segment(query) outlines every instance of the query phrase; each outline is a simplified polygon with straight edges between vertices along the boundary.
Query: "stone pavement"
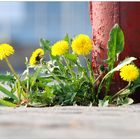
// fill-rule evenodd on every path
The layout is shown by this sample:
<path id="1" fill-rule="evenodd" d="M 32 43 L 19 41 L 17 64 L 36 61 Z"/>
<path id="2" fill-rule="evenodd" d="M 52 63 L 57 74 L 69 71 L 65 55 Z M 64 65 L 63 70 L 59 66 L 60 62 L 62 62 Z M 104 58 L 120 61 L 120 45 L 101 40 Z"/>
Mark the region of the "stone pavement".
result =
<path id="1" fill-rule="evenodd" d="M 136 105 L 133 105 L 125 107 L 81 107 L 77 106 L 71 107 L 60 107 L 38 108 L 26 108 L 24 107 L 16 108 L 0 107 L 0 138 L 140 138 L 140 104 Z"/>

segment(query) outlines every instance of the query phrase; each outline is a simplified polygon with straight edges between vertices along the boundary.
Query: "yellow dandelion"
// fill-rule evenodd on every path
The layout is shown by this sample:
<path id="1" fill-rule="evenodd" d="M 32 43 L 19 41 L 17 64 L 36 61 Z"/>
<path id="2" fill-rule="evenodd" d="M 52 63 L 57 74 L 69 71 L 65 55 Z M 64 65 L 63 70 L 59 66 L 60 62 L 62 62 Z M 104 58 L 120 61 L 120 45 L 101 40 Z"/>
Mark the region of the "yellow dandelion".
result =
<path id="1" fill-rule="evenodd" d="M 63 55 L 68 51 L 69 47 L 69 45 L 67 41 L 62 40 L 57 42 L 52 46 L 51 50 L 51 54 L 54 56 L 58 56 Z"/>
<path id="2" fill-rule="evenodd" d="M 13 54 L 14 54 L 14 50 L 12 46 L 8 44 L 0 44 L 0 60 L 2 60 L 7 57 Z"/>
<path id="3" fill-rule="evenodd" d="M 44 50 L 40 48 L 37 49 L 33 52 L 31 57 L 30 58 L 30 65 L 37 65 L 41 59 L 44 55 Z"/>
<path id="4" fill-rule="evenodd" d="M 89 36 L 83 34 L 79 34 L 81 35 L 76 36 L 72 42 L 72 50 L 78 55 L 82 55 L 86 56 L 86 55 L 90 54 L 91 51 L 93 46 L 92 47 L 92 42 L 90 38 L 89 37 Z"/>
<path id="5" fill-rule="evenodd" d="M 138 78 L 139 74 L 139 69 L 134 65 L 131 64 L 127 65 L 122 68 L 121 67 L 120 74 L 121 78 L 125 81 L 131 82 L 132 81 L 136 80 Z"/>

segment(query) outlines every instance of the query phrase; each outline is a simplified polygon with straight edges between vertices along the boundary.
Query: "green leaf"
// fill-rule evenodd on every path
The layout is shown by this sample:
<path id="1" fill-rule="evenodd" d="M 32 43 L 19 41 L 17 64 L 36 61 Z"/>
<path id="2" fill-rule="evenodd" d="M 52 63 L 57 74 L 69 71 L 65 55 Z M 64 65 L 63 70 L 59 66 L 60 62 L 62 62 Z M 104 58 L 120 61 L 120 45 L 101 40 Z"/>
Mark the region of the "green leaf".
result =
<path id="1" fill-rule="evenodd" d="M 132 92 L 131 91 L 130 89 L 126 89 L 124 90 L 119 94 L 122 95 L 128 95 Z"/>
<path id="2" fill-rule="evenodd" d="M 39 91 L 31 93 L 29 96 L 29 102 L 30 100 L 29 105 L 32 106 L 37 106 L 35 107 L 39 106 L 37 107 L 46 106 L 50 106 L 53 101 L 53 99 L 55 96 L 53 93 L 53 88 L 46 85 L 44 88 L 46 89 L 42 92 L 37 92 Z"/>
<path id="3" fill-rule="evenodd" d="M 6 95 L 17 101 L 18 100 L 16 96 L 9 91 L 7 89 L 0 85 L 0 91 Z"/>
<path id="4" fill-rule="evenodd" d="M 77 92 L 76 92 L 72 94 L 71 97 L 71 104 L 73 102 L 75 97 L 77 94 Z"/>
<path id="5" fill-rule="evenodd" d="M 140 85 L 140 77 L 139 77 L 133 82 L 134 84 L 134 86 Z"/>
<path id="6" fill-rule="evenodd" d="M 9 81 L 13 81 L 14 79 L 15 78 L 11 75 L 6 75 L 0 74 L 0 81 L 5 81 L 3 82 Z"/>
<path id="7" fill-rule="evenodd" d="M 44 52 L 52 50 L 50 48 L 51 44 L 50 46 L 50 41 L 43 38 L 41 38 L 40 41 L 40 45 L 44 50 Z"/>
<path id="8" fill-rule="evenodd" d="M 131 88 L 131 93 L 135 92 L 135 91 L 139 86 L 140 88 L 140 77 L 139 77 L 133 82 L 133 86 Z"/>
<path id="9" fill-rule="evenodd" d="M 6 101 L 2 99 L 0 99 L 0 104 L 5 106 L 12 107 L 16 107 L 16 104 L 14 104 L 8 101 Z"/>
<path id="10" fill-rule="evenodd" d="M 121 64 L 119 64 L 113 69 L 108 73 L 110 74 L 116 72 L 114 71 L 119 71 L 122 67 L 128 64 L 129 64 L 135 60 L 136 60 L 138 59 L 134 57 L 130 57 L 128 58 L 127 58 L 121 62 L 119 63 Z"/>
<path id="11" fill-rule="evenodd" d="M 31 102 L 33 103 L 28 103 L 28 106 L 31 107 L 46 107 L 47 105 L 48 104 L 44 104 L 37 102 Z"/>
<path id="12" fill-rule="evenodd" d="M 127 100 L 125 104 L 129 105 L 133 103 L 135 101 L 131 98 L 127 98 Z"/>
<path id="13" fill-rule="evenodd" d="M 106 95 L 103 99 L 104 101 L 108 100 L 111 101 L 112 100 L 112 96 L 107 95 L 107 97 Z"/>
<path id="14" fill-rule="evenodd" d="M 65 54 L 65 57 L 69 60 L 75 63 L 76 63 L 78 58 L 77 59 L 77 55 L 73 54 Z"/>
<path id="15" fill-rule="evenodd" d="M 127 97 L 123 97 L 119 96 L 116 100 L 116 104 L 118 105 L 122 105 L 123 106 L 132 104 L 134 102 L 133 99 Z"/>
<path id="16" fill-rule="evenodd" d="M 136 89 L 140 87 L 140 77 L 139 77 L 134 81 L 133 82 L 129 89 L 128 90 L 128 91 L 127 90 L 123 92 L 129 92 L 127 93 L 130 94 L 134 93 Z"/>
<path id="17" fill-rule="evenodd" d="M 30 80 L 31 82 L 31 88 L 35 83 L 37 78 L 41 70 L 41 68 L 39 68 L 32 76 Z"/>
<path id="18" fill-rule="evenodd" d="M 105 68 L 104 65 L 101 65 L 100 68 L 100 70 L 102 73 L 105 72 Z"/>
<path id="19" fill-rule="evenodd" d="M 62 104 L 60 105 L 72 105 L 74 101 L 75 96 L 76 98 L 77 92 L 67 92 L 67 94 Z"/>
<path id="20" fill-rule="evenodd" d="M 112 70 L 114 67 L 115 61 L 116 63 L 117 58 L 122 51 L 123 51 L 124 47 L 124 36 L 123 32 L 119 26 L 118 24 L 115 24 L 110 33 L 110 38 L 108 42 L 108 62 L 107 60 L 108 64 L 109 70 Z"/>
<path id="21" fill-rule="evenodd" d="M 69 44 L 69 37 L 67 33 L 64 38 L 64 41 L 67 41 Z"/>
<path id="22" fill-rule="evenodd" d="M 109 102 L 109 100 L 99 100 L 99 102 L 98 106 L 101 107 L 107 107 Z"/>
<path id="23" fill-rule="evenodd" d="M 123 51 L 124 47 L 124 36 L 123 32 L 119 26 L 118 24 L 115 24 L 110 33 L 110 38 L 108 42 L 108 57 L 107 61 L 108 65 L 108 69 L 109 71 L 113 69 L 115 64 L 115 63 L 118 59 L 119 54 Z M 110 75 L 110 76 L 106 82 L 106 95 L 108 91 L 109 91 L 111 83 L 113 76 L 114 75 Z"/>
<path id="24" fill-rule="evenodd" d="M 135 60 L 136 60 L 138 59 L 134 57 L 131 57 L 127 58 L 118 64 L 115 68 L 110 71 L 104 76 L 103 80 L 108 78 L 110 75 L 111 74 L 112 74 L 117 71 L 118 71 L 123 67 L 128 64 L 129 64 Z"/>
<path id="25" fill-rule="evenodd" d="M 40 77 L 40 75 L 37 79 L 42 82 L 48 83 L 52 81 L 52 76 L 48 76 Z"/>
<path id="26" fill-rule="evenodd" d="M 53 89 L 51 87 L 47 86 L 45 86 L 45 91 L 48 93 L 52 93 Z"/>
<path id="27" fill-rule="evenodd" d="M 105 80 L 107 80 L 110 76 L 112 74 L 117 71 L 118 71 L 124 66 L 128 64 L 129 64 L 135 60 L 137 59 L 134 57 L 130 57 L 128 58 L 127 58 L 121 62 L 119 63 L 121 64 L 119 64 L 113 69 L 106 74 L 103 78 L 98 88 L 98 92 L 97 96 L 99 94 L 102 88 L 104 81 Z"/>
<path id="28" fill-rule="evenodd" d="M 56 61 L 56 62 L 58 66 L 62 72 L 65 72 L 65 65 L 63 64 L 61 59 L 57 58 Z"/>

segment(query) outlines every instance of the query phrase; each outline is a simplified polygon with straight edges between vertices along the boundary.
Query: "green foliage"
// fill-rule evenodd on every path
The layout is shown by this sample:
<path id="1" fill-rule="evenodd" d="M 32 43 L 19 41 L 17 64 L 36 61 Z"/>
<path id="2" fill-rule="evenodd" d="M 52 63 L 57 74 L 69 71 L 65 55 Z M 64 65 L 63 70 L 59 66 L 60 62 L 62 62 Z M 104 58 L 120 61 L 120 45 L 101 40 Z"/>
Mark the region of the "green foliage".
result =
<path id="1" fill-rule="evenodd" d="M 12 107 L 16 107 L 17 105 L 8 101 L 1 99 L 0 100 L 0 104 L 5 106 Z"/>
<path id="2" fill-rule="evenodd" d="M 77 63 L 77 59 L 78 59 L 76 55 L 74 54 L 65 54 L 65 56 L 66 58 L 74 63 Z"/>
<path id="3" fill-rule="evenodd" d="M 68 42 L 69 44 L 70 42 L 69 35 L 67 33 L 64 38 L 64 40 Z"/>
<path id="4" fill-rule="evenodd" d="M 31 93 L 29 96 L 29 105 L 32 106 L 37 107 L 46 106 L 50 106 L 51 105 L 53 101 L 54 95 L 51 91 L 51 89 L 49 89 L 41 93 L 39 92 Z"/>
<path id="5" fill-rule="evenodd" d="M 115 104 L 119 106 L 121 105 L 125 106 L 123 105 L 129 105 L 133 103 L 134 102 L 133 99 L 129 98 L 125 96 L 122 97 L 122 96 L 118 97 L 114 100 L 114 102 Z"/>
<path id="6" fill-rule="evenodd" d="M 104 65 L 99 66 L 100 73 L 97 77 L 94 73 L 92 69 L 92 64 L 90 59 L 88 59 L 88 56 L 80 56 L 85 62 L 86 66 L 82 66 L 81 59 L 72 51 L 71 44 L 72 42 L 67 33 L 63 40 L 67 41 L 70 47 L 66 54 L 59 56 L 52 56 L 51 51 L 51 47 L 52 45 L 50 41 L 43 38 L 40 39 L 40 47 L 42 47 L 45 53 L 51 56 L 46 60 L 44 56 L 38 63 L 38 65 L 32 66 L 29 63 L 28 59 L 26 57 L 26 69 L 19 77 L 13 73 L 13 75 L 9 74 L 0 74 L 0 91 L 6 96 L 0 99 L 0 104 L 3 105 L 12 107 L 21 106 L 43 107 L 48 106 L 63 105 L 73 105 L 94 106 L 105 107 L 111 105 L 128 105 L 133 103 L 133 100 L 128 96 L 134 92 L 135 92 L 136 88 L 140 87 L 140 76 L 135 81 L 129 82 L 127 86 L 112 95 L 108 94 L 114 73 L 118 71 L 127 64 L 130 64 L 137 59 L 133 57 L 127 58 L 121 62 L 116 66 L 119 54 L 123 51 L 124 47 L 124 35 L 121 29 L 118 24 L 115 24 L 110 33 L 110 38 L 108 42 L 108 58 L 106 62 L 108 65 L 107 69 Z M 8 91 L 5 85 L 9 87 Z M 106 89 L 106 96 L 104 93 Z"/>
<path id="7" fill-rule="evenodd" d="M 0 74 L 0 82 L 13 82 L 14 81 L 14 77 L 12 75 L 8 75 Z"/>
<path id="8" fill-rule="evenodd" d="M 15 100 L 18 100 L 16 96 L 9 91 L 4 87 L 0 85 L 0 90 L 1 92 L 9 97 L 10 97 Z"/>
<path id="9" fill-rule="evenodd" d="M 120 65 L 119 63 L 115 68 L 110 71 L 109 70 L 109 74 L 113 73 L 120 70 L 122 67 L 126 65 L 131 63 L 137 59 L 138 58 L 132 57 L 128 57 L 130 58 L 127 58 L 121 62 L 120 61 Z"/>
<path id="10" fill-rule="evenodd" d="M 44 50 L 45 54 L 47 51 L 50 51 L 50 41 L 43 38 L 41 38 L 40 41 L 40 45 Z"/>
<path id="11" fill-rule="evenodd" d="M 138 79 L 133 82 L 132 85 L 133 86 L 130 86 L 131 93 L 135 92 L 135 91 L 139 86 L 140 88 L 140 77 L 138 77 Z"/>
<path id="12" fill-rule="evenodd" d="M 108 57 L 107 61 L 108 67 L 108 71 L 111 71 L 114 67 L 115 64 L 118 59 L 120 53 L 123 51 L 124 47 L 124 36 L 123 32 L 119 26 L 118 24 L 115 24 L 113 28 L 111 30 L 110 34 L 110 38 L 108 42 Z M 106 94 L 109 91 L 111 82 L 112 80 L 113 75 L 110 75 L 110 76 L 106 82 Z"/>
<path id="13" fill-rule="evenodd" d="M 108 42 L 108 61 L 107 59 L 108 67 L 109 71 L 113 69 L 114 67 L 114 65 L 115 63 L 118 58 L 119 54 L 123 51 L 124 47 L 124 36 L 123 32 L 119 26 L 118 24 L 115 24 L 110 33 L 110 38 Z"/>
<path id="14" fill-rule="evenodd" d="M 38 76 L 41 70 L 40 68 L 38 69 L 37 70 L 31 77 L 30 80 L 30 86 L 32 89 L 32 87 L 36 82 Z"/>
<path id="15" fill-rule="evenodd" d="M 109 103 L 109 100 L 99 100 L 99 102 L 98 106 L 101 107 L 107 107 Z"/>
<path id="16" fill-rule="evenodd" d="M 131 63 L 135 60 L 137 59 L 134 57 L 130 57 L 128 58 L 127 58 L 121 62 L 114 68 L 105 75 L 102 80 L 99 86 L 98 91 L 98 95 L 100 93 L 102 88 L 105 81 L 107 81 L 114 72 L 118 71 L 124 66 Z"/>

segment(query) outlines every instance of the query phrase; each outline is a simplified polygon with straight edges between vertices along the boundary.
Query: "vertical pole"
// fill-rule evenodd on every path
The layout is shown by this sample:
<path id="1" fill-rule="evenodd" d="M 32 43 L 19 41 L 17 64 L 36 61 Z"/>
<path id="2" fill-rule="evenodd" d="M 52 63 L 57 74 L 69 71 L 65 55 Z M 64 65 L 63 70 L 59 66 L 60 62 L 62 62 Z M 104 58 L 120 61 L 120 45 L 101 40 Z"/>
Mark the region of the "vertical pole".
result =
<path id="1" fill-rule="evenodd" d="M 109 33 L 111 29 L 115 23 L 119 23 L 119 2 L 91 2 L 89 3 L 90 13 L 90 17 L 92 26 L 93 40 L 94 48 L 92 58 L 93 69 L 98 69 L 99 65 L 103 63 L 103 59 L 104 61 L 107 57 L 107 44 L 109 37 Z"/>

